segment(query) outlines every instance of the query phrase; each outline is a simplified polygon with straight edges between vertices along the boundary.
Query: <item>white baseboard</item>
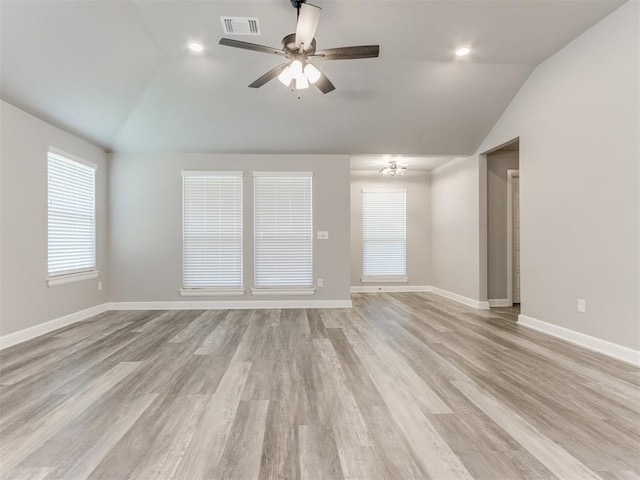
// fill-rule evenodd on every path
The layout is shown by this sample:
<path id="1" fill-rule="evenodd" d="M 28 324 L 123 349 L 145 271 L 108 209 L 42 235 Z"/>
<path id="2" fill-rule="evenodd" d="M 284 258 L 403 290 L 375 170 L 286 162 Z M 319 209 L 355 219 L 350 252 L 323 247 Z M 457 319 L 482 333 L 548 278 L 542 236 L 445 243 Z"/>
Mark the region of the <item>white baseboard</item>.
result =
<path id="1" fill-rule="evenodd" d="M 511 307 L 512 303 L 507 299 L 489 299 L 488 302 L 490 307 Z"/>
<path id="2" fill-rule="evenodd" d="M 391 285 L 383 285 L 375 286 L 351 286 L 351 293 L 377 293 L 384 292 L 407 293 L 433 293 L 443 297 L 457 302 L 476 309 L 490 309 L 489 302 L 483 301 L 479 301 L 451 292 L 432 286 L 413 286 Z"/>
<path id="3" fill-rule="evenodd" d="M 469 298 L 452 292 L 441 289 L 437 287 L 431 287 L 431 292 L 443 297 L 471 307 L 477 309 L 482 310 L 486 310 L 490 308 L 488 301 L 480 301 Z"/>
<path id="4" fill-rule="evenodd" d="M 108 304 L 110 310 L 177 310 L 212 309 L 278 309 L 311 308 L 351 308 L 352 304 L 351 300 L 262 300 L 260 301 L 168 301 L 146 302 L 112 302 Z"/>
<path id="5" fill-rule="evenodd" d="M 417 286 L 395 285 L 368 285 L 364 286 L 351 286 L 351 293 L 374 293 L 385 292 L 408 293 L 431 292 L 431 286 Z"/>
<path id="6" fill-rule="evenodd" d="M 636 350 L 578 332 L 521 314 L 518 317 L 518 324 L 547 334 L 600 353 L 640 367 L 640 351 Z"/>
<path id="7" fill-rule="evenodd" d="M 108 310 L 108 304 L 104 303 L 93 307 L 66 315 L 10 334 L 0 337 L 0 350 L 4 349 L 29 340 L 53 331 L 81 321 L 104 312 Z"/>

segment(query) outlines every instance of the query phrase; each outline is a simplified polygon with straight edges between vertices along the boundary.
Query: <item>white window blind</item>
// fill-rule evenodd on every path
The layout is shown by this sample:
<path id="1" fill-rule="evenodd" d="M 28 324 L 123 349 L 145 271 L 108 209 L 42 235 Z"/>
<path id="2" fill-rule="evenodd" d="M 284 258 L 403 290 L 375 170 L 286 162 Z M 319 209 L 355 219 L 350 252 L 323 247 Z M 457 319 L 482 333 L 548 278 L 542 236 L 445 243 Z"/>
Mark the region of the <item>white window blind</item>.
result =
<path id="1" fill-rule="evenodd" d="M 374 190 L 363 189 L 362 193 L 363 203 L 363 277 L 406 277 L 406 190 L 402 189 Z"/>
<path id="2" fill-rule="evenodd" d="M 95 246 L 95 166 L 88 163 L 74 160 L 50 151 L 48 155 L 47 167 L 48 175 L 48 274 L 49 278 L 76 273 L 93 271 L 96 267 Z"/>
<path id="3" fill-rule="evenodd" d="M 242 208 L 242 172 L 190 172 L 184 171 L 183 176 L 183 283 L 184 289 L 194 289 L 241 288 L 243 283 Z"/>
<path id="4" fill-rule="evenodd" d="M 313 288 L 313 234 L 312 211 L 312 174 L 308 172 L 286 173 L 282 172 L 254 173 L 254 262 L 255 288 L 262 289 Z"/>

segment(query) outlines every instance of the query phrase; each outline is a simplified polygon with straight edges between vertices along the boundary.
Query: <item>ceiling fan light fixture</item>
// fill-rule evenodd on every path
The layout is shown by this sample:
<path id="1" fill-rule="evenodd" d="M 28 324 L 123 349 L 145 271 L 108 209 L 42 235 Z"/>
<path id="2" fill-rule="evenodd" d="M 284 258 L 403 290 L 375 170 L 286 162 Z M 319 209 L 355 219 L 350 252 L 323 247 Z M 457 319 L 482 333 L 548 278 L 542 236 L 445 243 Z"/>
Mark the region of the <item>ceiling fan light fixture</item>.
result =
<path id="1" fill-rule="evenodd" d="M 383 176 L 392 177 L 398 175 L 403 176 L 406 170 L 407 170 L 408 164 L 400 160 L 395 159 L 391 159 L 386 162 L 380 169 L 378 173 Z"/>
<path id="2" fill-rule="evenodd" d="M 303 66 L 301 61 L 299 60 L 293 60 L 290 65 L 289 68 L 292 78 L 299 78 L 303 73 Z"/>
<path id="3" fill-rule="evenodd" d="M 304 67 L 304 73 L 308 79 L 309 83 L 314 84 L 319 80 L 321 76 L 321 72 L 313 65 L 309 63 Z"/>
<path id="4" fill-rule="evenodd" d="M 268 82 L 276 78 L 287 87 L 299 90 L 309 88 L 310 83 L 314 83 L 323 95 L 331 92 L 336 89 L 332 82 L 314 66 L 308 63 L 308 59 L 316 57 L 326 60 L 335 60 L 377 58 L 380 50 L 379 45 L 367 45 L 340 47 L 323 50 L 316 50 L 316 41 L 315 37 L 320 16 L 321 8 L 307 3 L 307 0 L 290 0 L 297 12 L 296 32 L 285 36 L 282 40 L 282 48 L 276 48 L 224 37 L 219 40 L 220 45 L 281 56 L 285 58 L 284 62 L 270 70 L 248 85 L 249 88 L 259 88 Z M 226 17 L 222 20 L 228 34 L 232 29 L 227 28 L 229 22 L 233 28 L 233 21 L 235 17 Z M 292 79 L 296 82 L 292 87 Z M 234 34 L 239 33 L 234 30 Z"/>
<path id="5" fill-rule="evenodd" d="M 293 76 L 291 73 L 291 69 L 288 65 L 278 76 L 278 80 L 283 84 L 288 87 L 289 87 L 293 78 Z"/>
<path id="6" fill-rule="evenodd" d="M 304 74 L 303 74 L 296 78 L 296 90 L 300 90 L 309 88 L 309 82 L 307 78 Z"/>

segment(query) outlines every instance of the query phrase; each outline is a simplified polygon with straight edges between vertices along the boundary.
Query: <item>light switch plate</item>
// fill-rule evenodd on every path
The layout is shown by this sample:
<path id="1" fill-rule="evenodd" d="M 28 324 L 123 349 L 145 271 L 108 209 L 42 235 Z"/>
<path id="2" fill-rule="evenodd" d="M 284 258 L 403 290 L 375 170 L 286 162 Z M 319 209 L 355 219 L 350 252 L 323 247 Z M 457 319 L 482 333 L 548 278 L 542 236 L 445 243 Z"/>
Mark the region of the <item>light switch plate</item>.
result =
<path id="1" fill-rule="evenodd" d="M 317 234 L 317 238 L 321 240 L 324 239 L 326 239 L 325 240 L 329 238 L 329 232 L 327 231 L 318 231 Z"/>
<path id="2" fill-rule="evenodd" d="M 577 302 L 577 309 L 579 313 L 586 313 L 586 301 L 583 299 L 578 299 Z"/>

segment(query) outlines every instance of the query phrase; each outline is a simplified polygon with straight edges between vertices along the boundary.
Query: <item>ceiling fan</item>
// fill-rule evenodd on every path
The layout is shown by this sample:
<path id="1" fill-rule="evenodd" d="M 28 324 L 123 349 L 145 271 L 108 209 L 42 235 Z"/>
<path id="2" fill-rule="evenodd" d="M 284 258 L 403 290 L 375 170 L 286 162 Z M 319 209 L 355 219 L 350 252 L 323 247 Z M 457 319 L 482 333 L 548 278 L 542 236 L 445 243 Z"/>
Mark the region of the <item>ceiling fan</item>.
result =
<path id="1" fill-rule="evenodd" d="M 379 56 L 379 45 L 354 46 L 334 48 L 322 50 L 316 50 L 316 42 L 314 38 L 319 22 L 321 8 L 306 3 L 306 0 L 290 0 L 293 7 L 297 9 L 297 23 L 296 32 L 285 36 L 282 40 L 282 48 L 279 49 L 232 39 L 222 38 L 219 43 L 226 46 L 272 54 L 286 57 L 287 61 L 279 65 L 263 75 L 248 86 L 252 88 L 259 88 L 276 77 L 285 85 L 300 90 L 308 88 L 310 84 L 314 84 L 323 94 L 333 91 L 335 87 L 330 80 L 311 63 L 310 59 L 336 60 L 374 58 Z"/>

